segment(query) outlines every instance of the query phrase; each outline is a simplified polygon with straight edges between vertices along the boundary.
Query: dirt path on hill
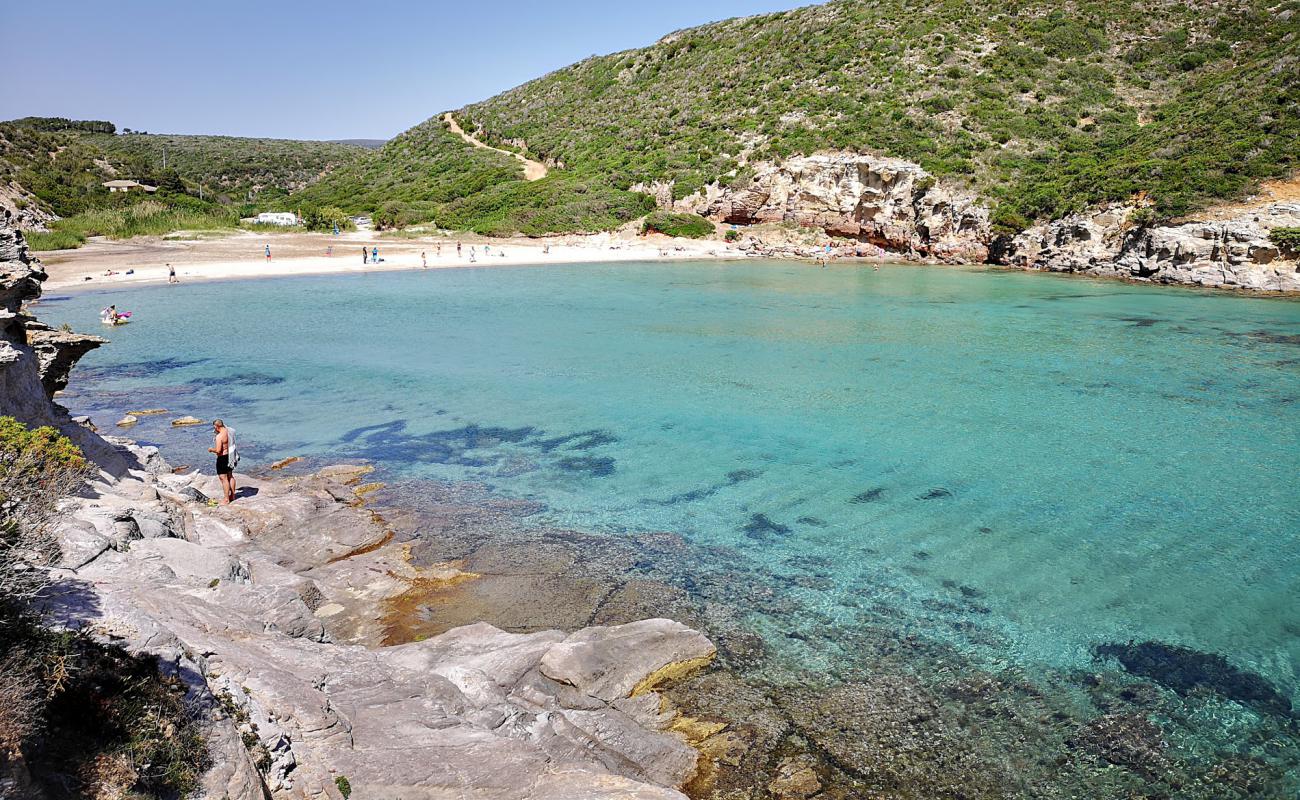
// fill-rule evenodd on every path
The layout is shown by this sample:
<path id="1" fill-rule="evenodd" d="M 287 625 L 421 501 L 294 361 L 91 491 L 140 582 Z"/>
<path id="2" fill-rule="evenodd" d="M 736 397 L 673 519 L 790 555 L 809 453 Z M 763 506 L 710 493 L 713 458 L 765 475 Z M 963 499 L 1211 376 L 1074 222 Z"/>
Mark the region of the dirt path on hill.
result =
<path id="1" fill-rule="evenodd" d="M 507 155 L 521 162 L 524 166 L 525 180 L 534 181 L 546 177 L 549 170 L 544 164 L 528 159 L 520 154 L 487 145 L 465 132 L 457 123 L 450 112 L 444 114 L 443 120 L 448 124 L 451 131 L 459 136 L 467 142 L 478 148 L 487 149 Z"/>

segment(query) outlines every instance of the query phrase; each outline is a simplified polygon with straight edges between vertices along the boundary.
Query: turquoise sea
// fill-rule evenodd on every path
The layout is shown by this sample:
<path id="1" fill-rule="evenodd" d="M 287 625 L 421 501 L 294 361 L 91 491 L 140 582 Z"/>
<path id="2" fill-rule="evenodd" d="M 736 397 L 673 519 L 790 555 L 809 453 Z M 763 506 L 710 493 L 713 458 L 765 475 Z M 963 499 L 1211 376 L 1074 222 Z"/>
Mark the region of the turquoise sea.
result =
<path id="1" fill-rule="evenodd" d="M 1300 302 L 1016 272 L 908 266 L 861 267 L 748 262 L 463 269 L 168 286 L 49 297 L 38 311 L 46 321 L 96 331 L 98 310 L 112 302 L 135 314 L 133 324 L 103 331 L 113 342 L 84 359 L 65 404 L 107 428 L 125 410 L 152 405 L 203 418 L 223 417 L 238 431 L 246 462 L 298 455 L 373 460 L 389 477 L 484 481 L 500 494 L 538 500 L 547 522 L 597 532 L 673 531 L 785 571 L 805 557 L 823 564 L 822 580 L 788 590 L 833 623 L 852 627 L 863 591 L 897 600 L 899 632 L 941 641 L 984 663 L 1011 665 L 1026 673 L 1092 669 L 1107 643 L 1157 642 L 1221 659 L 1275 693 L 1259 704 L 1238 696 L 1245 715 L 1300 702 Z M 129 435 L 163 444 L 171 462 L 206 465 L 206 429 L 171 431 L 168 417 L 148 418 Z M 952 599 L 968 601 L 979 636 L 934 609 Z M 768 616 L 752 622 L 771 634 L 788 633 L 802 621 Z M 833 662 L 833 647 L 797 655 Z"/>

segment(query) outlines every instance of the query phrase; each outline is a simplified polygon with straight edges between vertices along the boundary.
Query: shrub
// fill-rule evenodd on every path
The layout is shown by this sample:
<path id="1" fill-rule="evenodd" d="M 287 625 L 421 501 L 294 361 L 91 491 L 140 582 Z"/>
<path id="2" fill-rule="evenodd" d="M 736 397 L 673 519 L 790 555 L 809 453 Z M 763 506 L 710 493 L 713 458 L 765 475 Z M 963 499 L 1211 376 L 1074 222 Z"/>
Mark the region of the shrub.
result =
<path id="1" fill-rule="evenodd" d="M 1001 204 L 991 214 L 990 221 L 993 232 L 997 235 L 1004 236 L 1013 236 L 1030 226 L 1031 221 L 1013 209 Z"/>
<path id="2" fill-rule="evenodd" d="M 350 797 L 352 790 L 349 779 L 345 776 L 341 775 L 335 778 L 336 787 L 345 800 L 346 800 Z"/>
<path id="3" fill-rule="evenodd" d="M 740 231 L 734 229 L 728 229 L 724 235 L 724 240 L 730 243 L 738 241 L 741 237 Z"/>
<path id="4" fill-rule="evenodd" d="M 311 231 L 331 231 L 336 227 L 341 231 L 351 230 L 355 227 L 344 211 L 336 206 L 328 206 L 321 208 L 311 205 L 304 205 L 300 211 L 304 227 Z"/>
<path id="5" fill-rule="evenodd" d="M 698 215 L 692 214 L 681 214 L 662 211 L 656 211 L 647 216 L 642 226 L 642 234 L 655 232 L 677 237 L 696 238 L 704 238 L 714 233 L 714 226 L 712 222 Z"/>
<path id="6" fill-rule="evenodd" d="M 1300 253 L 1300 227 L 1275 227 L 1269 233 L 1269 238 L 1272 243 L 1281 249 L 1293 253 Z"/>
<path id="7" fill-rule="evenodd" d="M 59 559 L 59 549 L 49 526 L 60 498 L 76 490 L 92 473 L 91 466 L 72 442 L 50 427 L 31 429 L 11 417 L 0 417 L 0 606 L 18 607 L 38 596 L 47 584 L 44 568 Z"/>
<path id="8" fill-rule="evenodd" d="M 1155 225 L 1160 221 L 1160 217 L 1153 207 L 1146 206 L 1137 208 L 1129 212 L 1126 221 L 1131 225 L 1137 227 L 1150 227 Z"/>

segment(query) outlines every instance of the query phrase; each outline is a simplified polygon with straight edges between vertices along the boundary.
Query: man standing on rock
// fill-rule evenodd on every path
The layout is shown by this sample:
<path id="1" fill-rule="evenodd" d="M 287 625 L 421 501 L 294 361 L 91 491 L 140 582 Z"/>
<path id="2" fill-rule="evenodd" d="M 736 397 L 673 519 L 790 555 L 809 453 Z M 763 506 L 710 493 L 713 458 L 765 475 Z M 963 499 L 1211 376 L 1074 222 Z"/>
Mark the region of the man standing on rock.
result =
<path id="1" fill-rule="evenodd" d="M 220 418 L 213 421 L 214 439 L 214 445 L 208 452 L 216 454 L 216 472 L 220 482 L 224 496 L 220 503 L 223 505 L 232 503 L 235 498 L 236 486 L 230 455 L 232 448 L 232 439 L 230 431 Z"/>

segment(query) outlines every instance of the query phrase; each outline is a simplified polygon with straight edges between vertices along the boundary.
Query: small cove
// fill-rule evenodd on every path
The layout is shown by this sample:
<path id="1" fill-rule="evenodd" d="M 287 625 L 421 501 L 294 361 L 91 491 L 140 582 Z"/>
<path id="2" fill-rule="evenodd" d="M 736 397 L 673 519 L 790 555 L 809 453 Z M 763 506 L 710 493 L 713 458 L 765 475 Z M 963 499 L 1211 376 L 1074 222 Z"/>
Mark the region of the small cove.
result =
<path id="1" fill-rule="evenodd" d="M 502 496 L 537 502 L 536 522 L 611 537 L 670 530 L 699 548 L 698 558 L 743 559 L 772 598 L 744 620 L 783 659 L 832 675 L 886 637 L 915 637 L 970 664 L 1009 669 L 1047 685 L 1100 664 L 1210 695 L 1204 738 L 1220 743 L 1297 700 L 1300 653 L 1300 510 L 1292 479 L 1300 462 L 1300 303 L 1008 272 L 908 267 L 818 269 L 791 263 L 692 263 L 465 270 L 186 285 L 67 296 L 40 309 L 45 321 L 93 330 L 98 308 L 112 302 L 137 314 L 132 325 L 106 331 L 113 343 L 83 360 L 64 403 L 106 428 L 128 409 L 162 406 L 175 414 L 146 418 L 126 435 L 162 445 L 172 462 L 206 465 L 204 429 L 170 429 L 172 415 L 223 416 L 239 431 L 245 459 L 365 459 L 392 482 L 478 482 Z"/>

